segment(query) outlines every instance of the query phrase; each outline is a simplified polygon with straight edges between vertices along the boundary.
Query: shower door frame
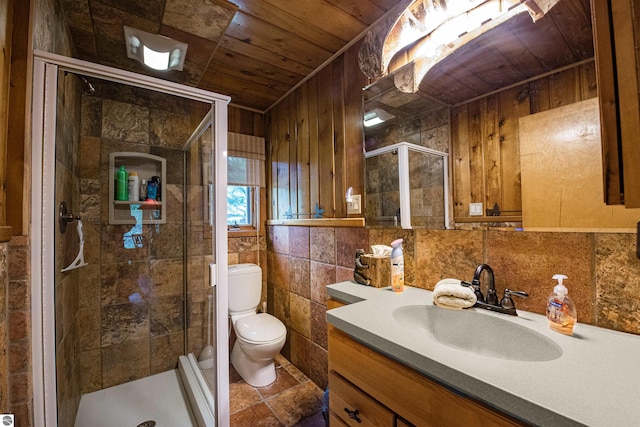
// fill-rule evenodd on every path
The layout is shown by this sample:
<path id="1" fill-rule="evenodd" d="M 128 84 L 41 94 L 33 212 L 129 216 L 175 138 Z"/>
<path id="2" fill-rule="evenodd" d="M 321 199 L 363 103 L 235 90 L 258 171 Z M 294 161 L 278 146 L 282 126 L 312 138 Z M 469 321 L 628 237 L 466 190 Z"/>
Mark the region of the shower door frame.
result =
<path id="1" fill-rule="evenodd" d="M 55 358 L 54 241 L 54 231 L 57 226 L 57 211 L 54 205 L 55 183 L 56 97 L 58 72 L 62 70 L 207 103 L 213 107 L 215 180 L 215 218 L 226 219 L 226 202 L 227 164 L 225 154 L 227 147 L 228 112 L 227 107 L 230 97 L 164 80 L 55 54 L 34 50 L 33 55 L 33 69 L 31 171 L 31 220 L 32 342 L 33 404 L 33 421 L 35 426 L 57 427 L 56 368 Z M 229 409 L 228 295 L 227 265 L 228 261 L 227 221 L 218 220 L 214 226 L 215 244 L 216 277 L 210 279 L 217 288 L 216 331 L 217 381 L 215 393 L 217 426 L 229 426 Z"/>

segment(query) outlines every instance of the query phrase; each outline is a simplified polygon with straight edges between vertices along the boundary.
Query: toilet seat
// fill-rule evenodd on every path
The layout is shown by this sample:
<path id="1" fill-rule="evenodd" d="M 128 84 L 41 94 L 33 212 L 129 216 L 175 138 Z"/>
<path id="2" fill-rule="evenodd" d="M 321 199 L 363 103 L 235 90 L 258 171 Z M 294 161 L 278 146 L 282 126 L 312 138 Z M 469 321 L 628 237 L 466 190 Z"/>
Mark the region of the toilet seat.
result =
<path id="1" fill-rule="evenodd" d="M 286 335 L 286 328 L 280 320 L 270 314 L 264 313 L 259 313 L 239 318 L 235 323 L 235 331 L 237 336 L 246 342 L 256 344 L 263 344 L 277 341 Z"/>

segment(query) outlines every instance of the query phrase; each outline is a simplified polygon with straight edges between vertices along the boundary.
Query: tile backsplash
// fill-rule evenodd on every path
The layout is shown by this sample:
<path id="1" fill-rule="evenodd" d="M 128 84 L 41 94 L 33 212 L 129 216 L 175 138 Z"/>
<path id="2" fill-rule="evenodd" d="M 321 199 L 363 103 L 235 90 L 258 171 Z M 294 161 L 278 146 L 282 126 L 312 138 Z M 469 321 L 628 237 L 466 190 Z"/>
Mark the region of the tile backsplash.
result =
<path id="1" fill-rule="evenodd" d="M 407 285 L 431 290 L 440 279 L 450 277 L 470 281 L 478 264 L 487 263 L 494 269 L 496 288 L 500 297 L 506 288 L 528 292 L 530 297 L 516 300 L 517 309 L 544 314 L 547 298 L 556 283 L 550 278 L 559 272 L 568 276 L 566 284 L 578 310 L 578 322 L 590 324 L 629 333 L 640 334 L 640 261 L 636 256 L 636 233 L 579 233 L 454 230 L 404 230 L 397 228 L 364 228 L 269 226 L 267 236 L 267 253 L 269 269 L 267 283 L 269 311 L 285 323 L 288 329 L 288 340 L 282 353 L 322 388 L 326 386 L 327 364 L 326 320 L 326 285 L 353 278 L 355 249 L 364 248 L 368 253 L 372 244 L 387 244 L 399 237 L 404 238 L 405 272 Z"/>

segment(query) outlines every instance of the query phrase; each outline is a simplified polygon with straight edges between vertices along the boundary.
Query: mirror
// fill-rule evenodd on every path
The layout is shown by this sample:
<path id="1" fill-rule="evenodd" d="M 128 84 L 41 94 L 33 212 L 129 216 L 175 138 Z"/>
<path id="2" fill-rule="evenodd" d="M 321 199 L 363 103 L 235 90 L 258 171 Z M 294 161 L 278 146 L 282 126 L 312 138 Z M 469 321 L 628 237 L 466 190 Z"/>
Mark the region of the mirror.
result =
<path id="1" fill-rule="evenodd" d="M 456 227 L 487 224 L 520 228 L 527 217 L 522 204 L 519 121 L 523 117 L 574 104 L 597 97 L 590 5 L 589 0 L 564 0 L 555 5 L 534 23 L 527 13 L 516 14 L 508 20 L 485 31 L 480 28 L 473 37 L 461 42 L 462 36 L 454 42 L 455 48 L 430 67 L 422 79 L 415 81 L 424 67 L 424 58 L 406 59 L 419 50 L 419 41 L 398 53 L 390 63 L 391 73 L 365 88 L 363 94 L 365 113 L 379 108 L 395 117 L 376 126 L 365 128 L 365 151 L 369 151 L 401 141 L 405 141 L 447 152 L 451 157 L 451 216 Z M 483 203 L 478 215 L 472 215 L 472 204 Z M 497 203 L 501 215 L 494 217 L 489 211 Z M 369 189 L 369 172 L 365 166 L 365 188 Z"/>

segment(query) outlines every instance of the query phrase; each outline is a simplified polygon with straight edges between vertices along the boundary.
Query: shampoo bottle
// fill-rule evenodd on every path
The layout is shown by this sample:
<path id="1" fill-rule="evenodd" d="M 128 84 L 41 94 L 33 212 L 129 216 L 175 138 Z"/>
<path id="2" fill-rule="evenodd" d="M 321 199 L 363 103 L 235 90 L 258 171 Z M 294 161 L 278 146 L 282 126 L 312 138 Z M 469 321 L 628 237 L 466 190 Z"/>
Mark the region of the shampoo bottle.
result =
<path id="1" fill-rule="evenodd" d="M 128 201 L 139 201 L 139 178 L 137 172 L 133 171 L 129 173 L 128 180 Z"/>
<path id="2" fill-rule="evenodd" d="M 391 282 L 392 290 L 396 292 L 404 292 L 404 262 L 402 245 L 403 239 L 396 239 L 391 244 L 392 248 L 391 255 Z"/>
<path id="3" fill-rule="evenodd" d="M 554 288 L 553 293 L 549 296 L 546 313 L 548 319 L 549 327 L 553 330 L 568 335 L 572 335 L 574 327 L 577 321 L 576 309 L 573 300 L 569 297 L 567 288 L 563 285 L 563 281 L 567 276 L 560 274 L 555 274 L 553 279 L 559 282 Z"/>
<path id="4" fill-rule="evenodd" d="M 116 173 L 116 189 L 115 200 L 124 201 L 128 200 L 128 175 L 123 165 L 119 169 Z"/>

